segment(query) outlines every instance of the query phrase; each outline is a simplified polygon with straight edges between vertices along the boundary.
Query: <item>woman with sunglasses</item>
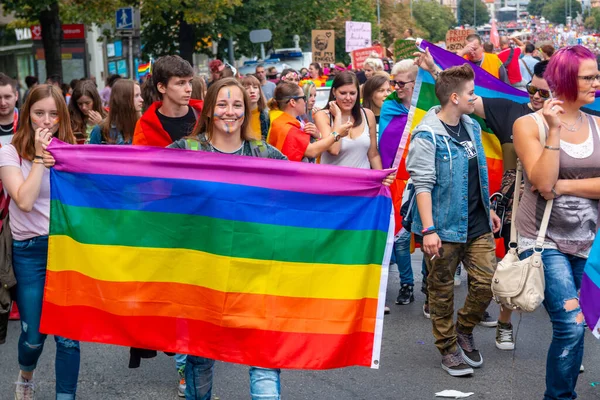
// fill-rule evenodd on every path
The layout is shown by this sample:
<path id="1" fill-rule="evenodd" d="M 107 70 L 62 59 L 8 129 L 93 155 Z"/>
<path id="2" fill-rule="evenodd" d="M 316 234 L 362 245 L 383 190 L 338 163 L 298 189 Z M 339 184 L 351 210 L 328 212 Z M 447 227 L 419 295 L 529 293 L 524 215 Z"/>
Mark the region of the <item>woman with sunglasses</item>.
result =
<path id="1" fill-rule="evenodd" d="M 343 124 L 338 120 L 335 126 L 335 135 L 330 135 L 326 138 L 322 138 L 314 123 L 303 123 L 297 118 L 306 113 L 307 99 L 301 87 L 291 82 L 281 82 L 275 89 L 274 96 L 269 102 L 271 122 L 271 127 L 267 141 L 278 149 L 292 161 L 315 162 L 315 159 L 342 138 L 348 135 L 351 125 L 350 123 Z M 318 139 L 311 143 L 311 138 Z"/>
<path id="2" fill-rule="evenodd" d="M 335 142 L 321 157 L 321 163 L 348 167 L 370 169 L 383 169 L 377 145 L 376 121 L 372 111 L 361 107 L 359 99 L 359 82 L 355 74 L 349 71 L 345 71 L 337 74 L 333 81 L 329 99 L 328 107 L 315 115 L 315 122 L 318 129 L 323 135 L 323 140 L 329 140 L 331 136 L 338 136 L 337 126 L 351 124 L 351 129 L 347 137 L 339 139 L 335 137 Z"/>
<path id="3" fill-rule="evenodd" d="M 575 390 L 584 351 L 584 320 L 579 303 L 579 292 L 583 272 L 598 226 L 598 200 L 600 196 L 600 131 L 598 119 L 582 111 L 581 107 L 595 102 L 595 93 L 600 87 L 600 76 L 595 55 L 584 46 L 570 46 L 557 51 L 549 61 L 544 76 L 554 96 L 546 101 L 542 110 L 533 115 L 519 118 L 514 125 L 514 144 L 516 152 L 524 167 L 525 187 L 516 218 L 519 239 L 518 248 L 522 258 L 532 256 L 546 200 L 554 199 L 541 256 L 544 265 L 545 291 L 544 305 L 550 317 L 553 331 L 552 340 L 547 355 L 545 400 L 578 398 Z M 539 140 L 545 135 L 545 144 Z"/>

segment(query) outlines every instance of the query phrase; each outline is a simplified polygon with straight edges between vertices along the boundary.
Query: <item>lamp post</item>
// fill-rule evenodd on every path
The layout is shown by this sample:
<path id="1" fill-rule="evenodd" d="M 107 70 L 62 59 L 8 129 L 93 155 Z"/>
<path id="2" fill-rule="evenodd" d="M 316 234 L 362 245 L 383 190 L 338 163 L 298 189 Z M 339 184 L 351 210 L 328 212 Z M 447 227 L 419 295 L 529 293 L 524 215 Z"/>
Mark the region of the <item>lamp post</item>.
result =
<path id="1" fill-rule="evenodd" d="M 474 11 L 473 9 L 474 15 L 473 26 L 475 29 L 475 31 L 477 31 L 476 16 L 476 1 L 479 1 L 477 0 L 473 0 Z"/>

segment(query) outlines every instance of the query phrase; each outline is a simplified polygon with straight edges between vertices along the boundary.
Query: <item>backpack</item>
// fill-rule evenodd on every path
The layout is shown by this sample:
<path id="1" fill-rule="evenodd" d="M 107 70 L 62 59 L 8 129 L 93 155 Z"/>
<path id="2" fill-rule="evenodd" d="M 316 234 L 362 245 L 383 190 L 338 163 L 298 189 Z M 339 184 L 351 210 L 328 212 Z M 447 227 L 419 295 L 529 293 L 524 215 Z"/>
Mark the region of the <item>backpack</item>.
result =
<path id="1" fill-rule="evenodd" d="M 416 192 L 411 178 L 407 182 L 403 192 L 401 206 L 400 210 L 400 214 L 402 218 L 402 226 L 410 233 L 413 220 L 414 207 L 416 203 Z"/>

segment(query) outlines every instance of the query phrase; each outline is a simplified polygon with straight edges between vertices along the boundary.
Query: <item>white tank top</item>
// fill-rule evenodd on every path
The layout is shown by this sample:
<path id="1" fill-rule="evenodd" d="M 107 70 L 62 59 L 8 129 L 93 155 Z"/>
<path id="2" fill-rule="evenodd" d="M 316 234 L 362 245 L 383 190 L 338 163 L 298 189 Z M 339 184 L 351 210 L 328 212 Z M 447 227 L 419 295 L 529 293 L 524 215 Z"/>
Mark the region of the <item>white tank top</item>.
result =
<path id="1" fill-rule="evenodd" d="M 366 114 L 363 111 L 364 127 L 363 131 L 359 137 L 353 139 L 348 136 L 341 139 L 341 149 L 338 155 L 336 157 L 327 151 L 321 154 L 321 164 L 326 164 L 349 167 L 366 169 L 370 169 L 371 167 L 368 156 L 368 151 L 370 147 L 370 132 Z"/>

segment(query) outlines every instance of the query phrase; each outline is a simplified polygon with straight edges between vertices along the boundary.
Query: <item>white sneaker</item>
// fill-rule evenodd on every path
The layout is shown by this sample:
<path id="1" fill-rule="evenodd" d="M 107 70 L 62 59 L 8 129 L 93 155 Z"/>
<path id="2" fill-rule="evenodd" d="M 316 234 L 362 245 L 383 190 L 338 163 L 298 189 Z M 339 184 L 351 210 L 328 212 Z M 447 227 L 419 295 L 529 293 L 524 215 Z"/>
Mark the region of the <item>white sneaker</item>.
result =
<path id="1" fill-rule="evenodd" d="M 584 365 L 582 364 L 581 363 L 579 372 L 582 373 L 585 371 Z"/>
<path id="2" fill-rule="evenodd" d="M 31 380 L 27 380 L 22 376 L 20 372 L 19 373 L 18 379 L 16 383 L 15 400 L 34 400 L 34 388 L 33 377 Z"/>
<path id="3" fill-rule="evenodd" d="M 514 341 L 512 325 L 508 328 L 503 328 L 499 325 L 497 325 L 496 330 L 496 339 L 495 343 L 497 348 L 501 350 L 514 350 L 515 346 L 515 342 Z"/>

